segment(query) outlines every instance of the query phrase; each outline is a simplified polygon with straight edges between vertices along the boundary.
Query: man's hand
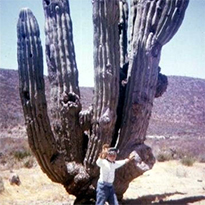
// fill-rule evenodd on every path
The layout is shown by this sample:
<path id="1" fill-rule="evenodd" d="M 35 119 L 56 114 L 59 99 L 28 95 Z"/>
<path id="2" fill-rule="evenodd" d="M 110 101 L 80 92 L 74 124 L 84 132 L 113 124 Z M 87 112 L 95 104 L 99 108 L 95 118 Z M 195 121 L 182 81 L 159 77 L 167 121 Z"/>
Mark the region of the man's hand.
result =
<path id="1" fill-rule="evenodd" d="M 139 155 L 136 151 L 134 151 L 130 153 L 129 158 L 134 159 L 137 163 L 141 163 L 142 161 L 141 157 Z"/>
<path id="2" fill-rule="evenodd" d="M 129 157 L 128 158 L 130 162 L 132 160 L 135 159 L 135 153 L 131 152 L 133 153 L 130 153 Z"/>

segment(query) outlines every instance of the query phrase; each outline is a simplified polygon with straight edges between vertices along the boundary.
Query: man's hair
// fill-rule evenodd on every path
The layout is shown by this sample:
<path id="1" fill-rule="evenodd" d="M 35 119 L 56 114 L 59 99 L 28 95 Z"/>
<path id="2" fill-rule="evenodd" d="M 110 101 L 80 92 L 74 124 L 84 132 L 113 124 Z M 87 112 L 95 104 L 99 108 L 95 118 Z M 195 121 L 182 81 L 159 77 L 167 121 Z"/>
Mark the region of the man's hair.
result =
<path id="1" fill-rule="evenodd" d="M 108 154 L 117 154 L 118 152 L 117 148 L 113 147 L 109 147 L 111 148 L 108 148 Z"/>

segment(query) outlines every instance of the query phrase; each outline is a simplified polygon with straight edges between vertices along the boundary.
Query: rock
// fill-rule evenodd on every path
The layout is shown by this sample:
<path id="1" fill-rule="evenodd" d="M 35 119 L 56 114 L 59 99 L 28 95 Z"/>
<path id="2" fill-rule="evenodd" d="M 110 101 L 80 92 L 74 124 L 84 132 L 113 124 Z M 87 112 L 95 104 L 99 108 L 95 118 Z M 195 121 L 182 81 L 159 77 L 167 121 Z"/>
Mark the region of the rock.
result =
<path id="1" fill-rule="evenodd" d="M 18 175 L 12 171 L 11 172 L 11 176 L 10 174 L 9 181 L 11 185 L 14 185 L 15 184 L 19 186 L 21 183 L 20 179 Z"/>

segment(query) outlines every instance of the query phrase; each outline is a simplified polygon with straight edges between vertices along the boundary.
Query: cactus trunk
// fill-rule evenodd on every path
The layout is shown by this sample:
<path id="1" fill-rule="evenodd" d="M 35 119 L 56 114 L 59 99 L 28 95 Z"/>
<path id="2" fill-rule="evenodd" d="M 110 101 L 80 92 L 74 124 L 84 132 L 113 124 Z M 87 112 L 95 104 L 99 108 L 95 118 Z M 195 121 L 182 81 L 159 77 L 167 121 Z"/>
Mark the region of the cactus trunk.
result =
<path id="1" fill-rule="evenodd" d="M 116 119 L 116 110 L 118 101 L 119 83 L 119 55 L 120 57 L 119 48 L 119 36 L 118 31 L 119 9 L 119 4 L 118 0 L 108 1 L 109 0 L 102 1 L 94 0 L 93 3 L 93 12 L 94 34 L 94 58 L 95 78 L 94 101 L 93 118 L 92 133 L 90 137 L 87 154 L 85 160 L 87 165 L 94 165 L 99 153 L 99 151 L 104 143 L 110 144 L 113 136 Z"/>

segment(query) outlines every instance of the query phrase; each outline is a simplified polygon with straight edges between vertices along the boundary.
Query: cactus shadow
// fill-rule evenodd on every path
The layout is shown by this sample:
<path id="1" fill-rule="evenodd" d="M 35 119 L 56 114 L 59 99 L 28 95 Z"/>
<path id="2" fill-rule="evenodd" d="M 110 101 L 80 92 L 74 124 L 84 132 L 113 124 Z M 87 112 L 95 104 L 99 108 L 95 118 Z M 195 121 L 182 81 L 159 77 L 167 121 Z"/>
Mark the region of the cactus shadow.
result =
<path id="1" fill-rule="evenodd" d="M 136 199 L 132 199 L 122 200 L 120 204 L 121 205 L 130 205 L 147 204 L 175 204 L 186 205 L 189 203 L 193 203 L 198 201 L 205 200 L 205 196 L 200 196 L 202 195 L 196 196 L 191 196 L 189 197 L 185 196 L 182 198 L 181 199 L 169 200 L 165 199 L 168 197 L 176 194 L 179 195 L 184 195 L 187 193 L 175 192 L 173 193 L 158 194 L 154 195 L 148 195 L 141 197 L 140 197 Z"/>

